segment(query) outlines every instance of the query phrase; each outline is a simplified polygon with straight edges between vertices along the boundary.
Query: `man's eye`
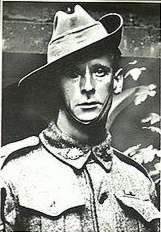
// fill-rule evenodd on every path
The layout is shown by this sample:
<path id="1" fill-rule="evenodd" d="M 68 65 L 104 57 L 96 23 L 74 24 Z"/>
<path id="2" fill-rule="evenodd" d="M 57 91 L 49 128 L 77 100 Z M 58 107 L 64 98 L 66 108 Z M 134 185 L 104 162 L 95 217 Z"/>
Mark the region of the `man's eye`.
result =
<path id="1" fill-rule="evenodd" d="M 77 72 L 73 72 L 75 73 L 71 73 L 70 77 L 73 79 L 81 77 L 81 74 Z"/>
<path id="2" fill-rule="evenodd" d="M 109 74 L 110 70 L 111 69 L 101 68 L 97 68 L 99 69 L 95 70 L 95 72 L 94 72 L 97 77 L 103 77 Z"/>
<path id="3" fill-rule="evenodd" d="M 80 77 L 81 75 L 78 71 L 70 70 L 67 72 L 68 77 L 72 79 L 75 79 Z"/>

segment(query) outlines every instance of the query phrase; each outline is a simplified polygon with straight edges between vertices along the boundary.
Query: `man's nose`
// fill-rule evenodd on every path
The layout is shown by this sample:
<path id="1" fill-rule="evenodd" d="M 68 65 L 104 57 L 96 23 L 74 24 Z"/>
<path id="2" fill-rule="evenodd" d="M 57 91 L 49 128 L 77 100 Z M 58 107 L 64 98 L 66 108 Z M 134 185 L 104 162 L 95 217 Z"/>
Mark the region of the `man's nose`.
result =
<path id="1" fill-rule="evenodd" d="M 81 81 L 81 92 L 84 93 L 94 93 L 95 91 L 94 81 L 92 77 L 92 75 L 87 65 L 85 72 L 85 73 Z"/>

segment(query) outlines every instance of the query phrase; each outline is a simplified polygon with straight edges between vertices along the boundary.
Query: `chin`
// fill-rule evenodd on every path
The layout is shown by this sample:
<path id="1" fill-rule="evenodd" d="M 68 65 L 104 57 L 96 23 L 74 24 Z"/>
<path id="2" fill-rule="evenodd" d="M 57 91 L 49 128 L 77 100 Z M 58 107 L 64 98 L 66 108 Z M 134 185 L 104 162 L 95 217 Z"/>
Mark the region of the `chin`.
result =
<path id="1" fill-rule="evenodd" d="M 99 116 L 99 114 L 95 114 L 95 116 L 93 113 L 92 115 L 88 115 L 76 116 L 77 119 L 85 123 L 89 123 L 94 120 Z"/>

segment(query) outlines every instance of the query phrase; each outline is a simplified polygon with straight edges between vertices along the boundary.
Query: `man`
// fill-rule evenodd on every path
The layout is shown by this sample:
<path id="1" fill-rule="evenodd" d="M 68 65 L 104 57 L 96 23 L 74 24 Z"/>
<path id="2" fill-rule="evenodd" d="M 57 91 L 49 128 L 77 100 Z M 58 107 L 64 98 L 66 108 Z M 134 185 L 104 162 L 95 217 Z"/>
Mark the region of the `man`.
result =
<path id="1" fill-rule="evenodd" d="M 110 146 L 111 138 L 106 128 L 106 123 L 114 92 L 118 93 L 118 79 L 114 76 L 120 56 L 119 46 L 123 21 L 119 14 L 108 14 L 96 21 L 80 6 L 76 5 L 73 12 L 66 13 L 61 11 L 57 12 L 54 19 L 53 34 L 48 47 L 48 63 L 21 79 L 19 83 L 19 88 L 24 91 L 34 91 L 36 96 L 36 89 L 39 85 L 46 90 L 46 96 L 49 92 L 54 94 L 56 90 L 54 86 L 56 82 L 58 110 L 56 119 L 51 121 L 48 127 L 41 132 L 38 137 L 31 137 L 13 144 L 19 148 L 13 152 L 11 144 L 3 148 L 4 157 L 1 162 L 2 202 L 2 219 L 5 231 L 56 231 L 77 232 L 81 231 L 90 232 L 96 231 L 105 232 L 118 232 L 129 231 L 152 232 L 159 231 L 157 221 L 160 216 L 159 212 L 155 206 L 155 192 L 153 184 L 143 167 L 139 165 Z"/>

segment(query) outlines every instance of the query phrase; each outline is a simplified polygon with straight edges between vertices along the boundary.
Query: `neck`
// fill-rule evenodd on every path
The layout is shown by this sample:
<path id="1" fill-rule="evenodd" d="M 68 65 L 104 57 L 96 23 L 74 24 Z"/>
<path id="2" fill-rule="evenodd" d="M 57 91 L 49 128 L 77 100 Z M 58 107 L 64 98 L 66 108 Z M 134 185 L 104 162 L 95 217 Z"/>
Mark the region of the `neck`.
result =
<path id="1" fill-rule="evenodd" d="M 85 125 L 76 121 L 77 120 L 72 119 L 70 115 L 68 115 L 68 113 L 60 109 L 58 114 L 57 125 L 60 130 L 65 134 L 66 134 L 74 139 L 75 139 L 83 143 L 98 143 L 103 140 L 106 136 L 107 132 L 105 126 L 105 122 L 97 123 L 93 124 Z"/>

